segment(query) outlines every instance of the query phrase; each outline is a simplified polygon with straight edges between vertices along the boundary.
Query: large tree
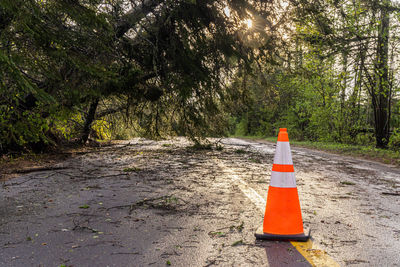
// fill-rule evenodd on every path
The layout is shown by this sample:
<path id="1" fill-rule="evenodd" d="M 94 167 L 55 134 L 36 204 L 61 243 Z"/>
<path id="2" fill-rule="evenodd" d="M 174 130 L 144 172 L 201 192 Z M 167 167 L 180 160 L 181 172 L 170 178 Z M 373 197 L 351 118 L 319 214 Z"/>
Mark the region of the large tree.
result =
<path id="1" fill-rule="evenodd" d="M 1 142 L 4 147 L 45 140 L 45 133 L 61 115 L 68 117 L 71 112 L 82 112 L 82 139 L 86 142 L 93 120 L 100 116 L 123 110 L 133 118 L 141 128 L 157 135 L 162 127 L 178 133 L 191 135 L 220 134 L 222 119 L 220 109 L 227 93 L 224 84 L 237 69 L 239 64 L 246 69 L 253 55 L 254 48 L 264 46 L 274 38 L 265 38 L 269 27 L 273 33 L 273 3 L 267 4 L 262 1 L 167 0 L 163 1 L 147 0 L 137 1 L 119 0 L 105 1 L 101 0 L 49 1 L 27 0 L 1 0 L 0 10 L 1 14 L 0 57 L 3 76 L 0 94 L 0 103 L 3 111 L 0 122 Z M 258 28 L 248 32 L 246 19 L 258 20 Z M 119 104 L 115 104 L 115 99 L 119 99 Z"/>

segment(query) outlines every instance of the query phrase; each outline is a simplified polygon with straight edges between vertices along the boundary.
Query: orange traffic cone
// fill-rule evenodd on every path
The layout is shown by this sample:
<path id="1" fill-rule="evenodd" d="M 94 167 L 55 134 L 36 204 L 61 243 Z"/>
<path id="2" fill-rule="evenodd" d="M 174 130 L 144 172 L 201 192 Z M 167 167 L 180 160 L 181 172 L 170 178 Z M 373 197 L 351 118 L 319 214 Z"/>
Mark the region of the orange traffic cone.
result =
<path id="1" fill-rule="evenodd" d="M 278 137 L 272 170 L 270 184 L 268 192 L 266 207 L 263 226 L 263 233 L 255 233 L 256 239 L 290 241 L 307 241 L 310 236 L 310 232 L 307 237 L 304 233 L 302 218 L 295 177 L 288 135 L 286 128 L 281 128 Z"/>

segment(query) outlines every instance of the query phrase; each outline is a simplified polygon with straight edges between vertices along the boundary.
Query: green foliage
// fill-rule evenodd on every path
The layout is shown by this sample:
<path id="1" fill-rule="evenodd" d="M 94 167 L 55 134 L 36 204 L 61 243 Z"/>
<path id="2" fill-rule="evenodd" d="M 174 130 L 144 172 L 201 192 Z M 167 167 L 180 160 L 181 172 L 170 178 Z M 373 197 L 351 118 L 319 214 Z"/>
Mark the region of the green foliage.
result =
<path id="1" fill-rule="evenodd" d="M 240 136 L 261 134 L 275 136 L 278 128 L 288 128 L 291 137 L 300 140 L 354 144 L 371 145 L 372 138 L 376 138 L 374 116 L 375 107 L 371 104 L 378 100 L 371 99 L 371 87 L 375 86 L 374 79 L 364 65 L 365 55 L 359 55 L 367 51 L 349 51 L 348 46 L 352 47 L 356 42 L 343 39 L 359 33 L 367 39 L 376 25 L 377 21 L 370 21 L 369 25 L 357 26 L 358 20 L 352 16 L 364 16 L 367 21 L 371 6 L 363 6 L 357 1 L 351 4 L 348 0 L 343 2 L 344 9 L 347 13 L 346 20 L 341 20 L 335 25 L 342 15 L 332 2 L 302 1 L 293 9 L 293 14 L 299 20 L 292 22 L 297 26 L 287 50 L 279 50 L 275 59 L 278 64 L 272 64 L 268 60 L 260 61 L 254 66 L 258 73 L 246 80 L 240 72 L 237 76 L 235 86 L 239 87 L 244 84 L 249 91 L 246 95 L 245 106 L 233 111 L 231 120 L 236 122 L 235 134 Z M 338 12 L 338 17 L 330 16 L 331 12 Z M 345 23 L 347 33 L 339 27 Z M 392 121 L 396 123 L 399 117 L 393 116 Z M 349 65 L 349 60 L 353 60 L 355 65 Z"/>
<path id="2" fill-rule="evenodd" d="M 400 128 L 395 128 L 390 138 L 389 143 L 389 148 L 395 150 L 400 150 Z"/>
<path id="3" fill-rule="evenodd" d="M 7 23 L 1 25 L 3 29 L 0 33 L 0 105 L 1 109 L 0 122 L 0 142 L 2 151 L 13 150 L 34 146 L 45 147 L 46 143 L 52 143 L 55 135 L 69 139 L 76 134 L 76 127 L 71 127 L 70 119 L 64 114 L 76 114 L 76 107 L 80 107 L 84 103 L 83 99 L 94 92 L 94 79 L 98 80 L 105 79 L 109 74 L 92 52 L 105 48 L 104 42 L 108 38 L 106 34 L 100 39 L 95 37 L 94 31 L 105 33 L 105 21 L 102 15 L 96 16 L 93 10 L 72 2 L 68 4 L 63 1 L 44 2 L 30 1 L 18 1 L 4 0 L 1 5 L 0 12 L 8 17 Z"/>
<path id="4" fill-rule="evenodd" d="M 18 103 L 18 97 L 8 95 L 7 98 L 14 100 L 10 106 L 4 104 L 0 106 L 0 144 L 1 148 L 7 147 L 11 144 L 15 144 L 17 146 L 23 146 L 29 143 L 44 141 L 48 141 L 44 134 L 49 128 L 47 120 L 40 115 L 41 108 L 39 107 L 33 110 L 23 110 L 18 108 L 15 104 Z"/>
<path id="5" fill-rule="evenodd" d="M 250 135 L 267 136 L 276 134 L 276 130 L 280 128 L 288 128 L 291 136 L 299 140 L 331 141 L 336 142 L 344 141 L 340 132 L 341 119 L 338 115 L 340 112 L 340 104 L 337 97 L 339 93 L 338 87 L 339 81 L 332 71 L 335 62 L 331 59 L 324 59 L 320 57 L 318 53 L 309 53 L 303 60 L 303 70 L 296 73 L 292 73 L 288 70 L 283 69 L 279 67 L 274 67 L 272 72 L 269 73 L 269 77 L 274 80 L 274 84 L 267 87 L 253 78 L 250 96 L 250 103 L 248 109 L 239 115 L 237 121 L 235 134 L 241 136 Z"/>
<path id="6" fill-rule="evenodd" d="M 78 135 L 80 131 L 81 125 L 83 125 L 84 119 L 81 113 L 65 110 L 60 112 L 54 113 L 50 119 L 53 122 L 52 127 L 52 131 L 63 139 L 67 140 L 71 140 Z"/>
<path id="7" fill-rule="evenodd" d="M 234 134 L 236 136 L 244 136 L 251 135 L 248 129 L 248 121 L 247 114 L 240 119 L 239 123 L 236 124 L 236 128 Z"/>
<path id="8" fill-rule="evenodd" d="M 123 139 L 138 135 L 155 138 L 167 135 L 187 135 L 198 142 L 206 136 L 220 136 L 225 134 L 228 125 L 226 104 L 234 92 L 222 85 L 235 72 L 239 60 L 242 67 L 247 68 L 252 57 L 252 50 L 245 39 L 252 38 L 251 33 L 238 37 L 239 21 L 247 17 L 250 9 L 253 15 L 267 13 L 260 6 L 256 8 L 253 2 L 242 0 L 230 3 L 231 17 L 226 16 L 219 2 L 209 0 L 203 1 L 186 0 L 168 1 L 162 4 L 157 1 L 145 1 L 149 6 L 141 6 L 144 2 L 133 5 L 127 0 L 114 0 L 104 3 L 97 1 L 44 1 L 2 0 L 0 10 L 0 105 L 3 112 L 0 116 L 1 145 L 2 153 L 13 147 L 19 147 L 38 142 L 50 142 L 55 136 L 69 140 L 87 136 L 88 128 L 93 138 L 107 139 L 115 137 Z M 89 106 L 96 107 L 97 115 L 89 117 Z M 32 99 L 28 106 L 24 101 L 28 98 Z M 145 21 L 141 19 L 151 13 Z"/>
<path id="9" fill-rule="evenodd" d="M 150 5 L 143 8 L 140 2 L 131 10 L 125 10 L 131 4 L 129 0 L 93 1 L 45 1 L 1 0 L 0 12 L 0 152 L 54 142 L 57 138 L 71 140 L 80 138 L 90 131 L 92 139 L 128 139 L 134 136 L 157 138 L 164 136 L 187 135 L 198 144 L 208 136 L 223 136 L 227 134 L 268 136 L 275 135 L 278 128 L 285 127 L 289 129 L 291 136 L 301 140 L 365 144 L 371 145 L 371 128 L 380 145 L 398 146 L 397 131 L 390 140 L 388 134 L 390 122 L 396 128 L 400 127 L 398 101 L 390 98 L 399 90 L 391 85 L 398 84 L 386 78 L 388 64 L 383 47 L 387 47 L 387 28 L 382 29 L 386 12 L 384 8 L 362 1 L 341 1 L 339 10 L 337 1 L 293 1 L 284 12 L 273 2 L 240 0 L 223 2 L 208 0 L 200 1 L 190 0 L 168 1 L 143 1 Z M 252 14 L 254 27 L 249 29 L 242 23 Z M 390 38 L 390 45 L 395 53 L 397 38 Z M 391 103 L 394 108 L 393 117 L 389 118 L 391 108 L 384 103 Z M 229 6 L 231 16 L 224 14 L 225 4 Z M 397 71 L 396 57 L 393 57 L 393 73 Z M 398 20 L 398 12 L 394 9 L 392 18 Z M 91 106 L 96 114 L 89 116 Z M 279 13 L 289 15 L 278 19 Z"/>
<path id="10" fill-rule="evenodd" d="M 358 133 L 356 136 L 354 143 L 360 145 L 371 146 L 371 148 L 374 144 L 375 142 L 374 134 L 372 133 Z"/>
<path id="11" fill-rule="evenodd" d="M 93 131 L 96 133 L 98 139 L 105 140 L 110 140 L 112 135 L 111 128 L 111 123 L 104 119 L 98 119 L 100 120 L 96 120 L 94 124 L 92 126 Z"/>

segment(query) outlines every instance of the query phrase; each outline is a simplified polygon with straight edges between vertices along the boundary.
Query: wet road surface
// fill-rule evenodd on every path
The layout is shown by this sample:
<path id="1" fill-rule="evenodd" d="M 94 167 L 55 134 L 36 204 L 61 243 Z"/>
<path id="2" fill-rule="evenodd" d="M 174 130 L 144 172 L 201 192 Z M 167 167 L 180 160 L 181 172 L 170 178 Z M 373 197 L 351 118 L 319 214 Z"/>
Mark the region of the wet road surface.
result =
<path id="1" fill-rule="evenodd" d="M 293 161 L 295 166 L 297 185 L 302 209 L 305 228 L 312 228 L 314 243 L 334 258 L 340 265 L 363 266 L 400 266 L 400 216 L 400 196 L 398 195 L 400 186 L 400 170 L 394 167 L 369 161 L 356 159 L 303 148 L 292 148 Z M 240 144 L 247 149 L 258 152 L 263 155 L 269 155 L 275 151 L 272 144 L 263 142 L 261 143 L 232 139 L 225 142 L 232 144 Z M 266 172 L 268 177 L 270 168 Z M 254 189 L 260 188 L 254 185 Z"/>
<path id="2" fill-rule="evenodd" d="M 223 150 L 194 150 L 184 138 L 158 142 L 135 139 L 106 147 L 94 149 L 88 153 L 71 158 L 59 164 L 65 169 L 34 172 L 3 182 L 0 191 L 0 266 L 227 266 L 312 266 L 291 243 L 265 242 L 256 241 L 253 234 L 262 224 L 263 217 L 262 206 L 266 198 L 275 145 L 271 143 L 252 142 L 238 139 L 223 139 Z M 315 248 L 305 249 L 316 253 L 327 254 L 342 266 L 400 266 L 400 196 L 396 195 L 400 190 L 400 169 L 382 164 L 359 160 L 301 148 L 292 148 L 296 176 L 305 229 L 312 229 Z M 257 201 L 248 197 L 241 184 L 234 177 L 238 178 L 262 198 Z"/>

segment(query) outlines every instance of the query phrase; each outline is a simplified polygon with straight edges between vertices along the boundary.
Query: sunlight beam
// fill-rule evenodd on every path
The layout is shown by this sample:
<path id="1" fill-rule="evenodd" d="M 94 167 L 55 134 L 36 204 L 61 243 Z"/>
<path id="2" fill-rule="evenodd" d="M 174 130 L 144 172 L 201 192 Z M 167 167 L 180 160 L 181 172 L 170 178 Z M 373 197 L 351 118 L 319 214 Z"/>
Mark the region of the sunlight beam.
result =
<path id="1" fill-rule="evenodd" d="M 247 26 L 248 29 L 252 28 L 253 25 L 253 21 L 251 19 L 247 19 L 245 22 Z"/>

